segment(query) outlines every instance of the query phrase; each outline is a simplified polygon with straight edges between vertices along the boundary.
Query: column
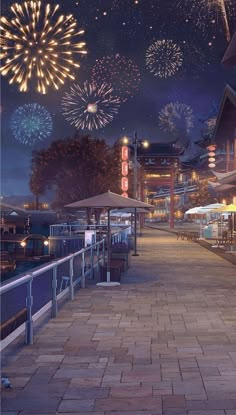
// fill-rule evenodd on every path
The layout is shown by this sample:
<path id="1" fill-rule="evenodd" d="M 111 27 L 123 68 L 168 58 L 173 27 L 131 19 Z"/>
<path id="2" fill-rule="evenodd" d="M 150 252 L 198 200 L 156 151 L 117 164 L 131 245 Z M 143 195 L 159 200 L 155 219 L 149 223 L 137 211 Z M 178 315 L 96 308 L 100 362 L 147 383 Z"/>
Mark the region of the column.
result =
<path id="1" fill-rule="evenodd" d="M 174 165 L 175 161 L 172 161 L 171 169 L 170 186 L 170 213 L 169 217 L 170 225 L 170 229 L 173 229 L 174 227 L 174 197 L 175 179 L 175 169 Z"/>

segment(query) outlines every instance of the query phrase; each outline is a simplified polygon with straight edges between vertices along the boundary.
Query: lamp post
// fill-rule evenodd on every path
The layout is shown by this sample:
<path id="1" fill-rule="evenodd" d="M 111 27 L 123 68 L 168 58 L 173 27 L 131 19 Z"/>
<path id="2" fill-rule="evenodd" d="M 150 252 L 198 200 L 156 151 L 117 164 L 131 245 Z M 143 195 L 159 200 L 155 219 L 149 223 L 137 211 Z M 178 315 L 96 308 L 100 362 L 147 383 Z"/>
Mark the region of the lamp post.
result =
<path id="1" fill-rule="evenodd" d="M 146 140 L 139 140 L 137 134 L 136 130 L 133 137 L 131 137 L 125 136 L 123 139 L 123 143 L 127 145 L 130 141 L 131 139 L 131 146 L 133 147 L 134 151 L 134 161 L 133 166 L 134 164 L 133 173 L 134 173 L 133 178 L 134 178 L 133 183 L 133 191 L 134 199 L 137 199 L 137 195 L 138 175 L 138 159 L 137 161 L 138 146 L 139 144 L 143 145 L 144 148 L 147 148 L 149 146 L 149 142 Z M 133 256 L 140 256 L 137 252 L 137 210 L 135 207 L 134 212 L 134 254 L 131 255 Z"/>
<path id="2" fill-rule="evenodd" d="M 134 199 L 137 199 L 138 171 L 138 162 L 137 158 L 138 152 L 138 146 L 139 144 L 143 146 L 144 148 L 148 148 L 149 147 L 149 143 L 148 140 L 138 139 L 138 138 L 136 130 L 133 137 L 127 136 L 123 137 L 122 142 L 127 145 L 128 144 L 131 142 L 130 147 L 133 148 L 134 152 L 134 159 L 133 166 L 134 164 L 133 173 L 134 173 L 133 178 L 134 178 L 133 183 L 133 194 Z"/>

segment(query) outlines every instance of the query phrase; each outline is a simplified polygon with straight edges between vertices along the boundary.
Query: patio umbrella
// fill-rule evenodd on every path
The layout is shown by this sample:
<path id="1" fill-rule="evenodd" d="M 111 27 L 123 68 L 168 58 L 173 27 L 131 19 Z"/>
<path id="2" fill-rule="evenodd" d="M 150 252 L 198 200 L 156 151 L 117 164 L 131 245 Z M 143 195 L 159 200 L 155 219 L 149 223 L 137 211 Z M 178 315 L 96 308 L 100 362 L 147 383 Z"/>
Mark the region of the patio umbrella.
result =
<path id="1" fill-rule="evenodd" d="M 202 208 L 202 206 L 198 207 L 195 207 L 191 208 L 185 212 L 185 215 L 193 215 L 198 214 L 198 210 Z"/>
<path id="2" fill-rule="evenodd" d="M 108 191 L 108 192 L 92 197 L 69 204 L 64 207 L 71 208 L 102 208 L 100 209 L 106 208 L 108 213 L 108 233 L 107 256 L 107 280 L 106 285 L 115 285 L 110 282 L 110 241 L 111 237 L 110 222 L 110 212 L 112 209 L 133 208 L 135 209 L 135 218 L 136 216 L 136 209 L 140 208 L 153 209 L 153 206 L 149 204 L 130 198 L 127 198 L 115 193 Z M 136 228 L 135 230 L 135 239 L 136 237 Z"/>
<path id="3" fill-rule="evenodd" d="M 235 213 L 236 213 L 236 204 L 228 204 L 230 205 L 225 205 L 217 209 L 214 209 L 210 211 L 213 213 L 230 213 L 231 227 L 231 245 L 233 241 L 233 231 L 232 218 L 232 214 Z"/>

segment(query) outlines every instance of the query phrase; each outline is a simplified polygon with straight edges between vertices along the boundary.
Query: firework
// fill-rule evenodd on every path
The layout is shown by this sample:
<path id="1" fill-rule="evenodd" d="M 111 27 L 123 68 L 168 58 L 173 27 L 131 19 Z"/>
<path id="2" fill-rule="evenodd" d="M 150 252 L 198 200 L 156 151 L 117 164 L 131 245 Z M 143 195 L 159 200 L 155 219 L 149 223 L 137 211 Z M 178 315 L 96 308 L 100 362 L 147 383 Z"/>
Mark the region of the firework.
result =
<path id="1" fill-rule="evenodd" d="M 170 77 L 176 74 L 176 73 L 182 65 L 183 61 L 183 53 L 180 47 L 171 40 L 167 40 L 157 40 L 147 49 L 146 54 L 146 65 L 150 72 L 157 76 L 161 78 L 165 78 Z"/>
<path id="2" fill-rule="evenodd" d="M 115 95 L 120 97 L 120 101 L 124 102 L 130 97 L 134 96 L 134 94 L 138 92 L 140 81 L 140 73 L 138 68 L 132 60 L 118 54 L 106 56 L 96 61 L 95 65 L 92 70 L 92 81 L 97 84 L 105 83 L 110 84 L 113 89 Z"/>
<path id="3" fill-rule="evenodd" d="M 10 76 L 9 84 L 18 83 L 20 91 L 25 92 L 29 89 L 30 82 L 39 93 L 45 94 L 50 86 L 58 89 L 63 84 L 67 78 L 74 80 L 73 70 L 79 68 L 78 55 L 87 53 L 84 49 L 85 43 L 79 41 L 79 36 L 85 32 L 82 30 L 78 31 L 76 22 L 72 15 L 65 16 L 58 14 L 59 9 L 59 5 L 45 4 L 38 0 L 30 0 L 21 4 L 17 3 L 11 6 L 12 18 L 7 18 L 2 16 L 0 19 L 0 29 L 1 49 L 0 56 L 3 61 L 0 74 Z"/>
<path id="4" fill-rule="evenodd" d="M 17 140 L 24 144 L 33 145 L 38 142 L 42 141 L 50 136 L 52 129 L 52 120 L 51 116 L 47 110 L 42 106 L 36 103 L 32 103 L 30 104 L 26 104 L 22 106 L 15 110 L 11 118 L 10 123 L 10 127 L 15 138 Z"/>
<path id="5" fill-rule="evenodd" d="M 62 106 L 63 114 L 68 121 L 78 129 L 78 128 L 89 130 L 98 129 L 104 127 L 113 120 L 114 117 L 118 112 L 120 102 L 119 98 L 113 96 L 113 91 L 111 87 L 104 83 L 99 86 L 87 81 L 82 86 L 76 85 L 70 87 L 70 92 L 66 92 L 62 100 Z"/>
<path id="6" fill-rule="evenodd" d="M 193 112 L 190 106 L 177 102 L 173 103 L 169 103 L 160 111 L 159 116 L 159 123 L 160 129 L 166 133 L 173 133 L 177 132 L 181 130 L 186 131 L 184 132 L 189 133 L 194 124 L 194 119 Z"/>
<path id="7" fill-rule="evenodd" d="M 183 9 L 188 10 L 190 4 L 191 8 L 189 17 L 194 19 L 197 25 L 204 30 L 210 25 L 208 24 L 214 24 L 219 20 L 223 25 L 223 29 L 226 38 L 229 42 L 231 37 L 230 30 L 230 19 L 236 15 L 236 4 L 235 0 L 194 0 L 190 3 L 189 0 L 179 0 L 178 5 Z"/>

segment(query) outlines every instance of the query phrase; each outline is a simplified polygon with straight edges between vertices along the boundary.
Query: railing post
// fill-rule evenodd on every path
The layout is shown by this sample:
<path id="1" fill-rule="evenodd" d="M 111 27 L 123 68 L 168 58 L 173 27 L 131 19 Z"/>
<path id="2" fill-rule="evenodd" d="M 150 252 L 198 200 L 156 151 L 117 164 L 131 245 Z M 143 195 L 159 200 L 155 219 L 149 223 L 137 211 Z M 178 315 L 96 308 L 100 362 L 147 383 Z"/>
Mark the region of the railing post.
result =
<path id="1" fill-rule="evenodd" d="M 81 262 L 82 268 L 81 284 L 81 288 L 85 288 L 85 251 L 83 251 L 82 254 L 82 264 Z"/>
<path id="2" fill-rule="evenodd" d="M 27 319 L 25 325 L 25 343 L 29 345 L 29 344 L 33 344 L 33 327 L 32 312 L 33 300 L 32 291 L 32 287 L 33 277 L 28 281 L 27 286 L 27 294 L 26 301 L 27 315 Z"/>
<path id="3" fill-rule="evenodd" d="M 70 300 L 74 300 L 74 288 L 73 283 L 74 269 L 73 264 L 74 266 L 74 258 L 73 256 L 70 260 L 70 283 L 69 288 L 70 296 Z"/>
<path id="4" fill-rule="evenodd" d="M 57 317 L 58 313 L 57 295 L 57 264 L 56 264 L 53 269 L 52 289 L 52 317 L 55 318 Z"/>
<path id="5" fill-rule="evenodd" d="M 96 266 L 97 270 L 98 272 L 99 266 L 99 262 L 100 248 L 100 243 L 98 243 L 97 246 L 97 268 Z"/>
<path id="6" fill-rule="evenodd" d="M 94 268 L 93 270 L 94 264 L 94 258 L 93 245 L 91 245 L 90 252 L 90 279 L 93 279 L 94 273 Z"/>
<path id="7" fill-rule="evenodd" d="M 103 243 L 102 248 L 102 265 L 104 265 L 105 261 L 105 239 L 103 239 L 102 242 Z"/>

